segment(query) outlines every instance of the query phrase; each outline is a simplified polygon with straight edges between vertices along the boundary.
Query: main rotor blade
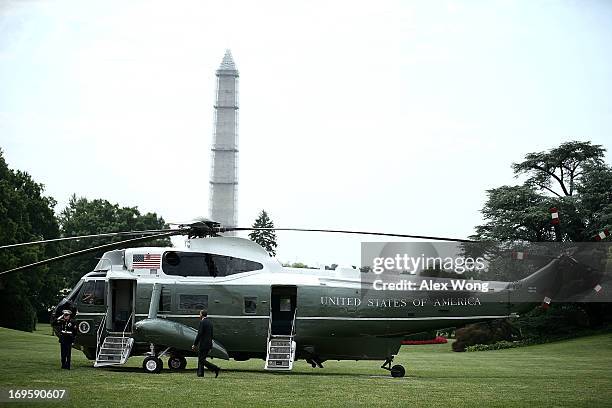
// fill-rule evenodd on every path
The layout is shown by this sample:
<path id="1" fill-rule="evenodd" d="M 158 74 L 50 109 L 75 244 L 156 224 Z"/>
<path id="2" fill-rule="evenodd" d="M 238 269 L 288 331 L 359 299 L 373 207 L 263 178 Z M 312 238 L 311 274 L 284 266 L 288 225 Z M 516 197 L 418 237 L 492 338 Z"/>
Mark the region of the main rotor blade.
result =
<path id="1" fill-rule="evenodd" d="M 153 230 L 131 231 L 118 232 L 95 234 L 76 236 L 66 237 L 53 239 L 34 241 L 24 243 L 12 244 L 8 245 L 0 246 L 0 249 L 13 248 L 17 247 L 41 244 L 64 241 L 102 237 L 125 236 L 140 235 L 161 233 L 165 232 L 176 231 L 171 229 L 161 229 L 159 230 Z"/>
<path id="2" fill-rule="evenodd" d="M 112 249 L 124 246 L 124 244 L 139 242 L 176 235 L 183 233 L 181 230 L 173 230 L 173 232 L 169 232 L 141 237 L 98 246 L 77 251 L 40 261 L 30 264 L 21 266 L 5 271 L 0 272 L 0 275 L 2 275 L 34 267 L 43 265 L 65 259 L 80 255 L 98 251 L 102 249 Z"/>
<path id="3" fill-rule="evenodd" d="M 287 228 L 242 227 L 228 227 L 221 229 L 221 232 L 230 231 L 253 231 L 257 230 L 266 231 L 266 230 L 273 231 L 286 231 L 309 232 L 341 233 L 362 235 L 383 236 L 394 237 L 409 238 L 433 240 L 443 241 L 464 242 L 479 242 L 473 240 L 442 237 L 419 235 L 387 233 L 376 232 L 358 231 L 342 230 L 320 229 Z"/>

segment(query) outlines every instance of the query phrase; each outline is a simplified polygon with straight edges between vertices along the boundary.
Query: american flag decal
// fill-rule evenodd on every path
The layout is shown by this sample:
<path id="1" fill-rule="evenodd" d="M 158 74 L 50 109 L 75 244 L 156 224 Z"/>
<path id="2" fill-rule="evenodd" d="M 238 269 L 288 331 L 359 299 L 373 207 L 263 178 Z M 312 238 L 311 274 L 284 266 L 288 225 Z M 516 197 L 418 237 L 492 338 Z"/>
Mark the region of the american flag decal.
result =
<path id="1" fill-rule="evenodd" d="M 135 269 L 139 268 L 142 269 L 159 269 L 161 260 L 161 254 L 134 254 L 133 257 L 132 267 Z"/>

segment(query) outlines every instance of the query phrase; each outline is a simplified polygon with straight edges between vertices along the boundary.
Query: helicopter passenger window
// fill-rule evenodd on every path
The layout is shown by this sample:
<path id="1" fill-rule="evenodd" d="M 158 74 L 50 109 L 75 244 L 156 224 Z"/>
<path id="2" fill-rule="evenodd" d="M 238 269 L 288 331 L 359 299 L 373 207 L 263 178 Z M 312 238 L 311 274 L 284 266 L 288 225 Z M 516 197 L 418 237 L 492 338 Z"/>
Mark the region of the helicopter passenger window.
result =
<path id="1" fill-rule="evenodd" d="M 159 302 L 159 312 L 164 313 L 172 312 L 171 311 L 172 307 L 171 300 L 171 292 L 169 287 L 163 286 L 162 287 L 161 294 Z"/>
<path id="2" fill-rule="evenodd" d="M 198 311 L 208 308 L 208 295 L 179 294 L 179 309 L 185 311 Z"/>
<path id="3" fill-rule="evenodd" d="M 82 304 L 93 305 L 104 305 L 104 296 L 105 282 L 102 280 L 92 280 L 84 283 L 80 293 L 80 301 Z"/>
<path id="4" fill-rule="evenodd" d="M 244 313 L 247 314 L 256 314 L 257 304 L 257 297 L 244 297 Z"/>
<path id="5" fill-rule="evenodd" d="M 291 298 L 287 298 L 283 297 L 279 299 L 281 300 L 280 301 L 279 310 L 282 312 L 290 312 L 291 310 Z"/>
<path id="6" fill-rule="evenodd" d="M 227 276 L 238 273 L 259 270 L 263 269 L 263 264 L 245 259 L 213 254 L 187 252 L 169 251 L 164 254 L 162 264 L 163 272 L 169 275 L 188 276 Z"/>
<path id="7" fill-rule="evenodd" d="M 217 276 L 227 276 L 238 273 L 259 270 L 263 269 L 263 265 L 260 263 L 244 259 L 226 256 L 210 254 L 210 263 L 215 271 Z"/>

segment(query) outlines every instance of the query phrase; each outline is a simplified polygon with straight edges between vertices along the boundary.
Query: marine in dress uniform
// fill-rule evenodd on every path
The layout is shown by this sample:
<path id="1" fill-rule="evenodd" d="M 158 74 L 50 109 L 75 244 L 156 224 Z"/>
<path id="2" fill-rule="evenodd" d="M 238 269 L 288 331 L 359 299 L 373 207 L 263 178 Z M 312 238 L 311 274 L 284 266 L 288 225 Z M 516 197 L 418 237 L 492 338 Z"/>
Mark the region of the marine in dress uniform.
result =
<path id="1" fill-rule="evenodd" d="M 61 345 L 61 361 L 62 369 L 70 369 L 71 357 L 71 350 L 76 336 L 77 330 L 76 322 L 72 318 L 72 312 L 69 310 L 64 310 L 62 315 L 54 322 L 54 326 L 58 327 L 59 341 Z"/>
<path id="2" fill-rule="evenodd" d="M 204 374 L 204 367 L 211 371 L 215 372 L 215 377 L 217 377 L 220 370 L 217 366 L 210 362 L 206 361 L 206 357 L 212 348 L 213 330 L 212 322 L 207 317 L 207 310 L 200 310 L 200 316 L 201 320 L 199 326 L 198 333 L 192 347 L 193 350 L 198 349 L 198 364 L 197 375 L 201 378 Z"/>

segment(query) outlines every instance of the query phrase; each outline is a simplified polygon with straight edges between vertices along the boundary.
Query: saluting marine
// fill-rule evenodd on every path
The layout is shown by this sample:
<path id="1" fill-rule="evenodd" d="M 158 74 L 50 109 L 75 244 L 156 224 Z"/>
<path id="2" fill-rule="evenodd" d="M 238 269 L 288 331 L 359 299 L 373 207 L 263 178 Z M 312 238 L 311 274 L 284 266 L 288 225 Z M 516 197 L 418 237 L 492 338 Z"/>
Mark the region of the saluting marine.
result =
<path id="1" fill-rule="evenodd" d="M 72 318 L 72 312 L 69 310 L 63 310 L 62 316 L 61 316 L 52 324 L 58 329 L 59 341 L 61 345 L 61 368 L 70 370 L 71 356 L 71 350 L 74 343 L 77 332 L 77 327 Z"/>

